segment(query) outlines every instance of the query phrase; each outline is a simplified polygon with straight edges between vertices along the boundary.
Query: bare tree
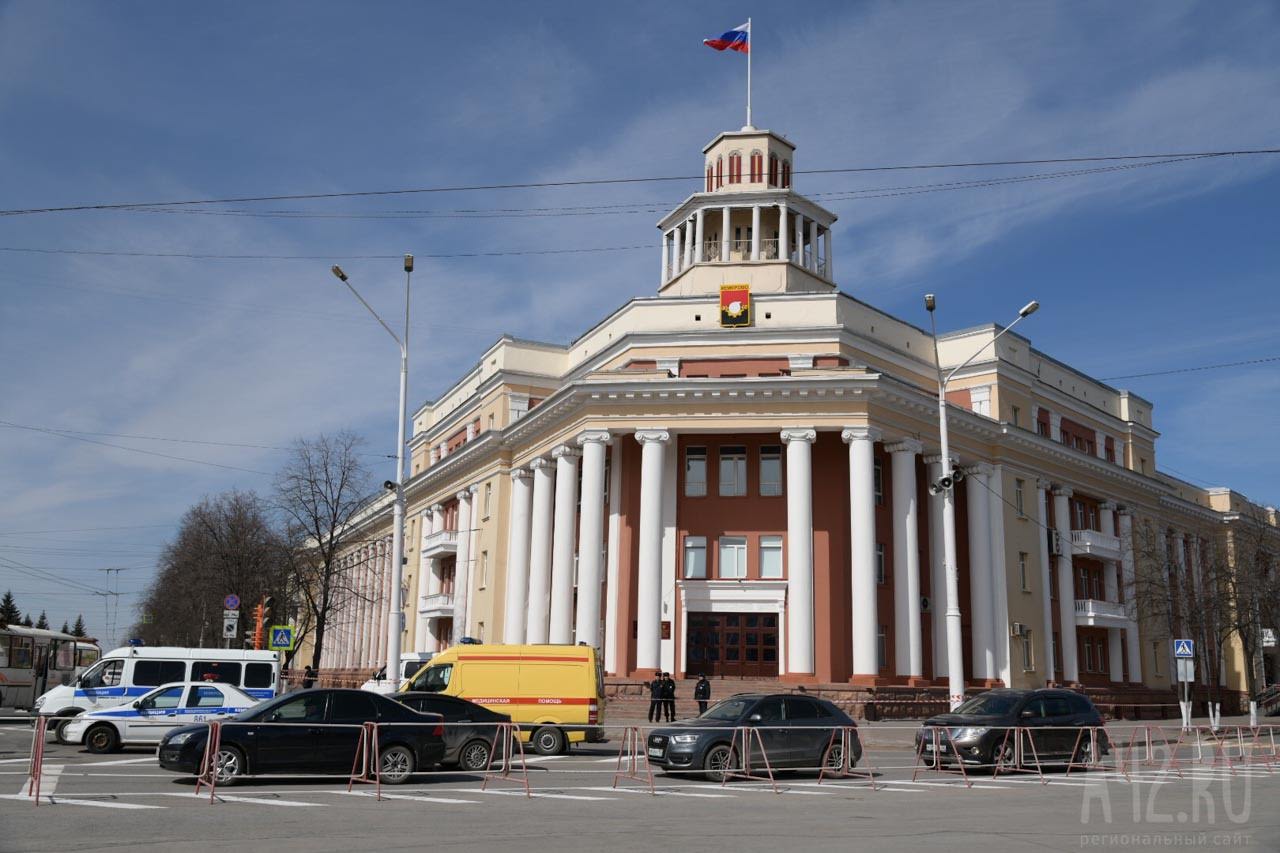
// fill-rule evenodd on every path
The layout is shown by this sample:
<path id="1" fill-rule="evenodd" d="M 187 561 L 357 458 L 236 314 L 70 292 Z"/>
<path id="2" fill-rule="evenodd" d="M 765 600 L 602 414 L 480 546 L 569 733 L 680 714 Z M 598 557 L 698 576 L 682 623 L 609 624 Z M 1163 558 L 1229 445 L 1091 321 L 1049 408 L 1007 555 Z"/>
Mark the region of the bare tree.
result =
<path id="1" fill-rule="evenodd" d="M 1240 643 L 1245 660 L 1245 674 L 1250 697 L 1257 697 L 1265 684 L 1262 669 L 1263 627 L 1274 628 L 1280 612 L 1280 574 L 1276 570 L 1276 555 L 1280 547 L 1280 533 L 1271 522 L 1267 511 L 1249 504 L 1242 512 L 1229 514 L 1220 547 L 1223 558 L 1232 568 L 1221 580 L 1227 589 L 1232 605 L 1228 614 L 1232 633 Z"/>
<path id="2" fill-rule="evenodd" d="M 295 442 L 290 459 L 276 478 L 276 503 L 283 517 L 293 550 L 291 586 L 313 636 L 311 665 L 319 670 L 329 622 L 347 596 L 349 578 L 340 558 L 356 536 L 352 531 L 352 523 L 368 499 L 370 475 L 360 460 L 359 449 L 364 442 L 352 432 L 343 432 Z"/>

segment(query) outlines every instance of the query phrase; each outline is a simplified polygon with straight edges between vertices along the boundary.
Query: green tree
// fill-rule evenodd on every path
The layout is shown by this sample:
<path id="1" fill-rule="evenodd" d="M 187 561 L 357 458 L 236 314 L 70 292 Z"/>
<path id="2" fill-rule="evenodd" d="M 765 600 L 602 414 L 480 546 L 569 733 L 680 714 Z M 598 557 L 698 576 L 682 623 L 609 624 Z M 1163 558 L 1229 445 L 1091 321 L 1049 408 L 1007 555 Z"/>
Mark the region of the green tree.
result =
<path id="1" fill-rule="evenodd" d="M 33 627 L 34 623 L 29 614 L 29 613 L 24 616 L 22 623 L 25 627 Z"/>
<path id="2" fill-rule="evenodd" d="M 6 627 L 10 624 L 18 624 L 21 620 L 21 613 L 17 606 L 11 591 L 7 590 L 0 600 L 0 627 Z"/>
<path id="3" fill-rule="evenodd" d="M 36 622 L 34 627 L 45 630 L 49 630 L 49 624 L 46 612 L 42 610 L 39 617 Z"/>
<path id="4" fill-rule="evenodd" d="M 69 634 L 70 630 L 68 622 L 64 620 L 64 622 L 60 630 L 61 633 L 65 634 Z"/>
<path id="5" fill-rule="evenodd" d="M 82 614 L 78 614 L 77 618 L 70 632 L 73 636 L 82 638 L 87 636 L 86 630 Z"/>

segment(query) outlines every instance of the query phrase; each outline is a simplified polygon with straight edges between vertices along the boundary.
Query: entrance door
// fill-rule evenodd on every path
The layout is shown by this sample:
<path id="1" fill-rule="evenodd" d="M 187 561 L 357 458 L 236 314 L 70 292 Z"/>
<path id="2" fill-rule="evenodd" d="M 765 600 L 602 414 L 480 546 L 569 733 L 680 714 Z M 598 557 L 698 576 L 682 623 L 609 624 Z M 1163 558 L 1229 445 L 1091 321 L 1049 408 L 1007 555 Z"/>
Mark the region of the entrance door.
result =
<path id="1" fill-rule="evenodd" d="M 711 676 L 750 678 L 765 678 L 778 676 L 778 614 L 690 612 L 687 621 L 686 652 L 686 672 L 690 674 L 702 673 Z"/>

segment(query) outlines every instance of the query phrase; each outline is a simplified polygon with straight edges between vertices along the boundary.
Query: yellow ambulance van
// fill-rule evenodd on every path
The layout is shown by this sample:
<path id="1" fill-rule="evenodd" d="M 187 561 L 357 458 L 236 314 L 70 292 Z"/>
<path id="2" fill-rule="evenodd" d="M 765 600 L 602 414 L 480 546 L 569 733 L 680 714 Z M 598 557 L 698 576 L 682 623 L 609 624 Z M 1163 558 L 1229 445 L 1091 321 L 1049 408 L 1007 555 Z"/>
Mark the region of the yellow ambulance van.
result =
<path id="1" fill-rule="evenodd" d="M 570 743 L 602 740 L 604 698 L 603 672 L 596 650 L 587 646 L 561 645 L 504 645 L 460 644 L 438 653 L 403 686 L 400 692 L 425 691 L 460 697 L 507 715 L 524 729 L 523 737 L 540 755 L 564 754 Z"/>

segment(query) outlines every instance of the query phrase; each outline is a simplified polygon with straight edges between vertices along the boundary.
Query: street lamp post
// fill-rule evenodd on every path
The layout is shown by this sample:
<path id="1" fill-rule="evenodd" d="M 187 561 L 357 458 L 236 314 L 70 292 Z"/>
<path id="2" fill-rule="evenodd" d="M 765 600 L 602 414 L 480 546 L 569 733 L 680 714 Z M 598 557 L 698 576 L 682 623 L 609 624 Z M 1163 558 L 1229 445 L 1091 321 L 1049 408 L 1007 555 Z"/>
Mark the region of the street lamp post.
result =
<path id="1" fill-rule="evenodd" d="M 350 283 L 347 276 L 339 266 L 333 265 L 332 271 L 391 336 L 400 349 L 400 369 L 395 480 L 383 483 L 388 490 L 394 490 L 392 565 L 388 626 L 386 672 L 389 678 L 400 669 L 399 663 L 403 625 L 402 585 L 404 554 L 404 519 L 405 515 L 404 470 L 405 427 L 407 407 L 408 349 L 411 274 L 414 266 L 414 256 L 407 253 L 404 257 L 405 285 L 405 309 L 403 335 L 397 335 Z"/>
<path id="2" fill-rule="evenodd" d="M 955 511 L 954 488 L 958 481 L 953 472 L 949 448 L 946 388 L 951 379 L 1016 324 L 1039 308 L 1039 303 L 1033 300 L 1022 308 L 1015 319 L 962 363 L 944 376 L 939 359 L 935 316 L 936 300 L 934 294 L 926 294 L 925 305 L 930 317 L 938 381 L 938 398 L 942 475 L 938 481 L 930 485 L 931 493 L 943 495 L 943 531 L 944 569 L 946 580 L 946 610 L 945 615 L 947 635 L 949 704 L 953 711 L 964 699 L 963 644 L 958 586 L 958 572 L 955 535 Z"/>

